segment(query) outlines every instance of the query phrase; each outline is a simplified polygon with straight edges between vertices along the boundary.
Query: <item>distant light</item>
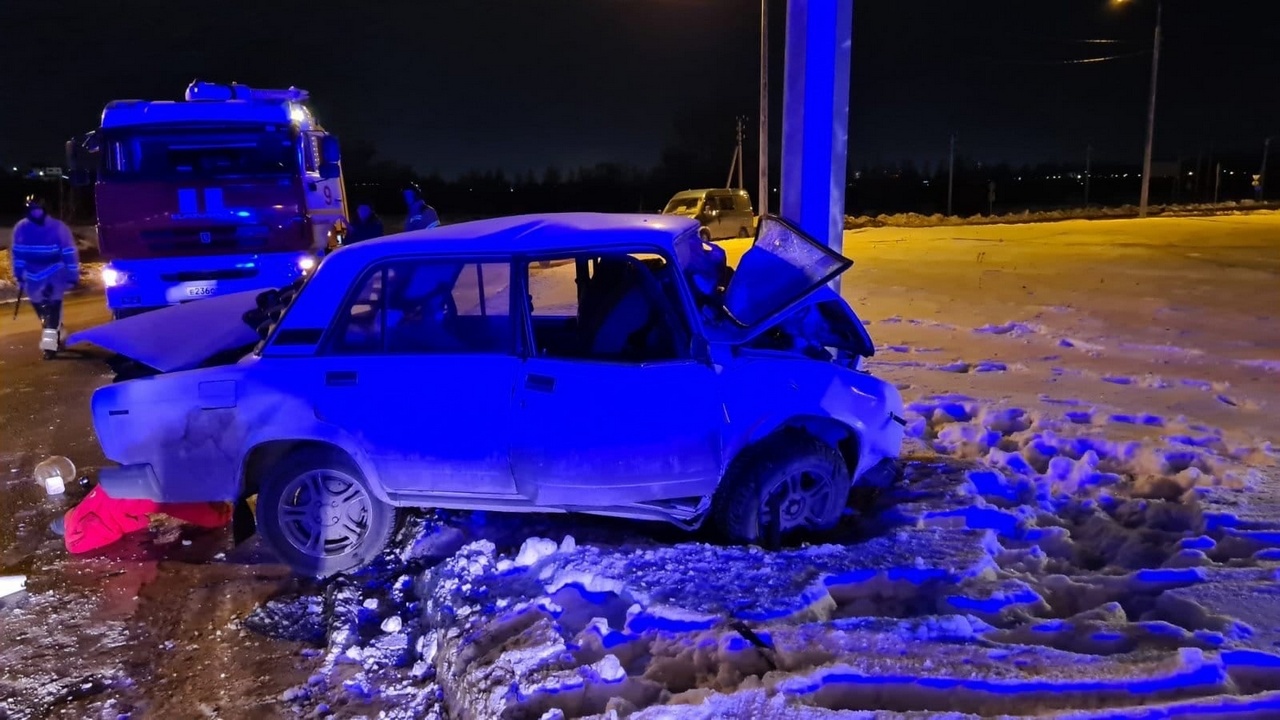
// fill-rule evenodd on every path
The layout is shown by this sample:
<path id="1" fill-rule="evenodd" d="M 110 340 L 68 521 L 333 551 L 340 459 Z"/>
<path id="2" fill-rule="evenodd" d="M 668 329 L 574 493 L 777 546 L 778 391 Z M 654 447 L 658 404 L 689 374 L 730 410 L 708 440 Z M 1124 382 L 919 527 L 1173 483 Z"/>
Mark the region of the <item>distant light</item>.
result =
<path id="1" fill-rule="evenodd" d="M 312 256 L 308 255 L 301 258 L 298 262 L 298 266 L 303 272 L 307 272 L 313 269 L 316 265 L 316 259 Z"/>
<path id="2" fill-rule="evenodd" d="M 237 217 L 246 218 L 250 217 L 251 215 L 250 211 L 241 210 L 234 213 Z"/>

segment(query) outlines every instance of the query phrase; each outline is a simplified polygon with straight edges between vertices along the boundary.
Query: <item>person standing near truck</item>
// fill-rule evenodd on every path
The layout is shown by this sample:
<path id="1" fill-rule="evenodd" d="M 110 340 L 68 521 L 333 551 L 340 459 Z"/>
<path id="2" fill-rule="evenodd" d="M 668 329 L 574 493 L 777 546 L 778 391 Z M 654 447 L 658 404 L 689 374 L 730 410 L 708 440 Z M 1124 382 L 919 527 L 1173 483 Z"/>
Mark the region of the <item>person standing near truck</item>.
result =
<path id="1" fill-rule="evenodd" d="M 403 191 L 407 207 L 408 218 L 405 224 L 404 230 L 409 231 L 433 228 L 440 225 L 439 217 L 435 210 L 423 200 L 421 190 L 416 183 L 412 183 Z"/>
<path id="2" fill-rule="evenodd" d="M 65 292 L 79 283 L 79 257 L 74 238 L 68 226 L 59 220 L 48 216 L 43 199 L 36 195 L 28 195 L 25 200 L 26 215 L 14 226 L 11 250 L 14 278 L 42 323 L 40 347 L 46 360 L 52 359 L 62 347 L 62 303 Z"/>

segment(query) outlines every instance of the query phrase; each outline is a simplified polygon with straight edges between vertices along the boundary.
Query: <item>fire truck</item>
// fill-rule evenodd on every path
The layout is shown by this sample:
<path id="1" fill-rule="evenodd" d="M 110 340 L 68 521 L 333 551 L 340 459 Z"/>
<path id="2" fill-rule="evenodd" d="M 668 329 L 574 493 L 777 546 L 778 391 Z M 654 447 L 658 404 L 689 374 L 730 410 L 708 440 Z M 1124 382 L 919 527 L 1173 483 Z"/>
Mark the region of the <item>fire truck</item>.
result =
<path id="1" fill-rule="evenodd" d="M 300 89 L 257 89 L 239 84 L 219 84 L 196 81 L 188 86 L 183 101 L 116 100 L 104 107 L 100 128 L 66 143 L 73 184 L 94 187 L 100 253 L 107 262 L 102 272 L 108 307 L 116 319 L 152 309 L 234 292 L 287 286 L 309 272 L 327 249 L 340 243 L 347 215 L 338 141 L 318 123 L 307 104 L 308 92 Z"/>

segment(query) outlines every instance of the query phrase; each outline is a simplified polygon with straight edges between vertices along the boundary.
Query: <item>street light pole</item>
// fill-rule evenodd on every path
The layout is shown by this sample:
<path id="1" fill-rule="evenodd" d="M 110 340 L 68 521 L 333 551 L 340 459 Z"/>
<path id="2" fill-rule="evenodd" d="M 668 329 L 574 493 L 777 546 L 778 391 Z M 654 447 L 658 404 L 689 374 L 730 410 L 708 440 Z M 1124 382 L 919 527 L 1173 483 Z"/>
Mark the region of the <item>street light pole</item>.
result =
<path id="1" fill-rule="evenodd" d="M 758 213 L 761 218 L 768 214 L 769 206 L 769 126 L 768 122 L 769 100 L 769 78 L 768 47 L 769 42 L 768 23 L 768 0 L 761 0 L 760 70 L 760 92 L 758 156 Z"/>
<path id="2" fill-rule="evenodd" d="M 1139 217 L 1146 217 L 1148 213 L 1153 146 L 1154 127 L 1156 106 L 1158 73 L 1162 34 L 1162 2 L 1157 2 L 1157 15 L 1154 38 L 1149 103 L 1147 117 L 1147 131 L 1143 165 L 1139 212 Z"/>

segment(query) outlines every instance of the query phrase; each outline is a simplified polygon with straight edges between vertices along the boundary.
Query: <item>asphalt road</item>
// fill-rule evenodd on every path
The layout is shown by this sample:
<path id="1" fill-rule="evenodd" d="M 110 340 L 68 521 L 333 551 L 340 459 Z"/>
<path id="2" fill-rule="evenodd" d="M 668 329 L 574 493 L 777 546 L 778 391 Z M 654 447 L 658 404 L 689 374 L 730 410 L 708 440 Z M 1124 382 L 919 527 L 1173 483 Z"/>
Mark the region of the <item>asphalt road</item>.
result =
<path id="1" fill-rule="evenodd" d="M 139 533 L 100 552 L 72 556 L 47 528 L 49 521 L 75 504 L 88 490 L 75 483 L 61 497 L 50 497 L 30 479 L 35 464 L 53 453 L 70 457 L 82 475 L 92 475 L 105 462 L 94 435 L 89 409 L 92 392 L 113 379 L 100 351 L 64 351 L 57 360 L 45 361 L 39 349 L 39 322 L 25 302 L 15 321 L 12 304 L 0 305 L 0 575 L 27 575 L 27 592 L 0 599 L 0 718 L 83 718 L 135 713 L 134 717 L 276 717 L 285 711 L 279 697 L 284 689 L 305 681 L 310 666 L 299 643 L 260 636 L 240 628 L 238 622 L 272 596 L 297 590 L 298 582 L 253 541 L 233 549 L 229 531 L 205 531 L 157 519 L 150 532 Z M 102 294 L 87 292 L 67 298 L 64 321 L 68 333 L 108 321 Z"/>

